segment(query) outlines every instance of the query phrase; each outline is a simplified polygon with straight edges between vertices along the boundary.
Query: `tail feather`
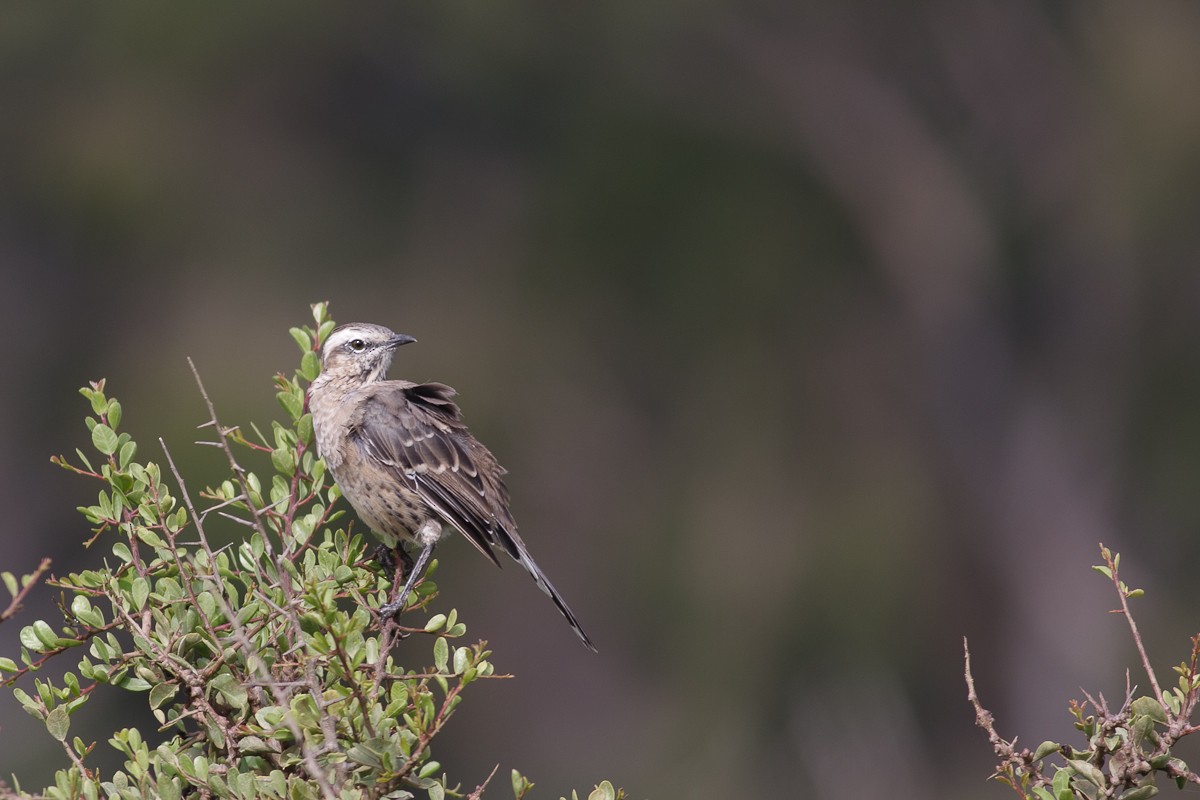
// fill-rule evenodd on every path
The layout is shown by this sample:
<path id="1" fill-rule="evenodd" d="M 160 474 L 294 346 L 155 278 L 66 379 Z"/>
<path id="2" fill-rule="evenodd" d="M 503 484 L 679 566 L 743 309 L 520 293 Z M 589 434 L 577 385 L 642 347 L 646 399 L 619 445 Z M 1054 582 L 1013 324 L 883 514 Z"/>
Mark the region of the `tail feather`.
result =
<path id="1" fill-rule="evenodd" d="M 558 591 L 529 554 L 522 540 L 514 534 L 506 531 L 513 547 L 507 549 L 512 556 L 530 575 L 538 587 L 550 598 L 584 645 L 593 652 L 598 652 L 596 647 Z"/>

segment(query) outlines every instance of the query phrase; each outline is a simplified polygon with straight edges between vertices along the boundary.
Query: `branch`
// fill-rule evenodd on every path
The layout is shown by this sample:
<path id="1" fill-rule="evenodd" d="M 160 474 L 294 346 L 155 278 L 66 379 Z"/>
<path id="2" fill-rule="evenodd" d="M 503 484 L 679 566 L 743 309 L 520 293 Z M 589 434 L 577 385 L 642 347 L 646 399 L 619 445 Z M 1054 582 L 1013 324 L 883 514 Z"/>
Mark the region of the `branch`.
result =
<path id="1" fill-rule="evenodd" d="M 247 506 L 251 512 L 256 530 L 261 534 L 265 545 L 270 546 L 270 538 L 261 518 L 262 511 L 249 500 L 251 492 L 245 477 L 245 471 L 237 461 L 228 443 L 227 435 L 230 431 L 221 427 L 216 414 L 215 407 L 204 386 L 194 362 L 189 357 L 188 362 L 191 369 L 201 395 L 209 412 L 209 418 L 219 438 L 219 445 L 226 455 L 231 470 L 236 476 L 243 494 L 247 499 Z"/>
<path id="2" fill-rule="evenodd" d="M 484 791 L 495 775 L 499 768 L 499 764 L 496 764 L 485 780 L 481 784 L 477 786 L 475 790 L 468 795 L 464 800 L 479 800 L 481 797 Z"/>
<path id="3" fill-rule="evenodd" d="M 1044 776 L 1034 763 L 1033 753 L 1027 749 L 1016 750 L 1016 739 L 1009 741 L 1003 739 L 995 729 L 994 715 L 983 707 L 977 695 L 971 670 L 969 648 L 967 639 L 964 635 L 964 671 L 968 692 L 968 700 L 976 712 L 976 725 L 986 732 L 996 754 L 1002 759 L 995 776 L 1006 782 L 1023 797 L 1028 797 L 1020 787 L 1020 782 L 1017 776 L 1023 774 L 1030 777 L 1033 786 L 1049 786 L 1052 782 Z"/>
<path id="4" fill-rule="evenodd" d="M 0 614 L 0 622 L 5 621 L 15 615 L 21 608 L 26 597 L 45 573 L 49 570 L 51 563 L 50 558 L 44 558 L 34 573 L 28 577 L 25 584 L 13 598 L 9 605 Z"/>
<path id="5" fill-rule="evenodd" d="M 1126 618 L 1142 662 L 1143 667 L 1147 674 L 1155 699 L 1161 703 L 1163 699 L 1163 694 L 1152 666 L 1135 621 L 1128 604 L 1129 589 L 1118 578 L 1119 555 L 1115 560 L 1110 550 L 1100 543 L 1102 556 L 1105 560 L 1109 571 L 1109 576 L 1117 591 L 1121 604 L 1121 611 Z"/>
<path id="6" fill-rule="evenodd" d="M 258 671 L 279 705 L 286 707 L 289 697 L 275 682 L 273 677 L 257 655 L 235 611 L 230 605 L 223 591 L 215 591 L 212 596 L 221 604 L 223 613 L 230 622 L 239 647 L 246 655 L 246 662 Z M 213 580 L 220 585 L 216 559 L 208 543 L 201 521 L 185 484 L 163 440 L 159 438 L 160 443 L 172 474 L 175 478 L 198 535 L 201 544 L 207 553 Z M 326 800 L 335 800 L 337 794 L 320 765 L 312 748 L 290 714 L 287 723 L 300 747 L 309 774 L 319 785 Z M 213 405 L 204 390 L 195 365 L 189 360 L 215 427 L 221 433 Z M 229 449 L 223 433 L 221 437 L 233 470 L 243 484 L 243 492 L 248 493 L 242 469 Z M 311 671 L 311 658 L 305 663 L 308 668 L 308 690 L 318 704 L 321 694 Z M 285 580 L 281 570 L 281 585 L 288 594 L 289 603 L 294 599 L 289 582 Z M 299 635 L 298 642 L 304 641 L 293 614 L 285 615 Z M 254 517 L 265 540 L 269 541 L 255 510 Z M 247 504 L 254 511 L 253 504 Z"/>

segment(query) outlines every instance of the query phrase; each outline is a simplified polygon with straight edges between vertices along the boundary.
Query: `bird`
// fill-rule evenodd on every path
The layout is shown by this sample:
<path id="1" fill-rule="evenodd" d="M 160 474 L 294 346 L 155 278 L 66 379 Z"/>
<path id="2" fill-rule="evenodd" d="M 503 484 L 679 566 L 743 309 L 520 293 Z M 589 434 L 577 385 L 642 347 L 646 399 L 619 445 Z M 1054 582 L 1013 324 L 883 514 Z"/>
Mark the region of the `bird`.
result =
<path id="1" fill-rule="evenodd" d="M 553 602 L 584 645 L 595 653 L 596 647 L 556 588 L 530 555 L 511 514 L 509 493 L 503 479 L 507 471 L 465 425 L 452 387 L 437 382 L 419 383 L 385 378 L 398 347 L 417 341 L 412 337 L 372 323 L 349 323 L 332 330 L 321 347 L 319 375 L 310 383 L 308 397 L 317 449 L 341 491 L 361 519 L 387 549 L 406 548 L 420 550 L 397 597 L 379 609 L 385 621 L 402 611 L 410 591 L 425 569 L 436 545 L 454 529 L 499 568 L 496 550 L 502 550 L 525 569 L 537 585 Z"/>

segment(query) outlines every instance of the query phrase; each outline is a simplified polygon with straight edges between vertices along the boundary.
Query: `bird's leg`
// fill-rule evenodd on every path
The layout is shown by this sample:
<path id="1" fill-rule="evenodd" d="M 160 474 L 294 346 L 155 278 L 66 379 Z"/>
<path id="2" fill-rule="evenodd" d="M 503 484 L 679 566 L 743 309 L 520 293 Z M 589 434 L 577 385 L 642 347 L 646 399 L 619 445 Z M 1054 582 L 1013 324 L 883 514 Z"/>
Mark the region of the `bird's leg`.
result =
<path id="1" fill-rule="evenodd" d="M 407 549 L 402 546 L 398 546 L 396 550 L 399 554 L 400 560 L 400 567 L 406 576 L 410 574 L 414 571 L 414 561 Z"/>
<path id="2" fill-rule="evenodd" d="M 379 611 L 382 619 L 389 619 L 395 616 L 403 610 L 408 596 L 420 575 L 425 571 L 437 541 L 429 541 L 421 550 L 415 563 L 408 572 L 407 579 L 404 586 L 398 596 L 392 601 L 380 607 Z"/>

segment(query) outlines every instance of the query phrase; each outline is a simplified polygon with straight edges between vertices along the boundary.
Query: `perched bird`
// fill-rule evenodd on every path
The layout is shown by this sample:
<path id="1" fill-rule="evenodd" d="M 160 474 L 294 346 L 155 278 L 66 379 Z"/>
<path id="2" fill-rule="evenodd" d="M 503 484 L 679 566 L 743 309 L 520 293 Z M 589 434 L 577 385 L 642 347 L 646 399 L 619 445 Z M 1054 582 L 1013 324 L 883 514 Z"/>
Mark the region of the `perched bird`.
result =
<path id="1" fill-rule="evenodd" d="M 506 472 L 490 451 L 469 432 L 454 401 L 455 390 L 443 384 L 384 379 L 397 347 L 416 340 L 375 324 L 353 323 L 336 328 L 325 341 L 321 355 L 321 374 L 310 384 L 309 399 L 318 450 L 343 493 L 363 521 L 389 549 L 404 544 L 420 550 L 398 597 L 380 609 L 385 618 L 401 612 L 411 589 L 427 565 L 435 545 L 452 529 L 457 530 L 495 564 L 500 565 L 493 548 L 500 548 L 521 565 L 558 608 L 586 647 L 596 649 L 557 590 L 530 556 L 509 510 L 509 495 L 502 477 Z"/>

